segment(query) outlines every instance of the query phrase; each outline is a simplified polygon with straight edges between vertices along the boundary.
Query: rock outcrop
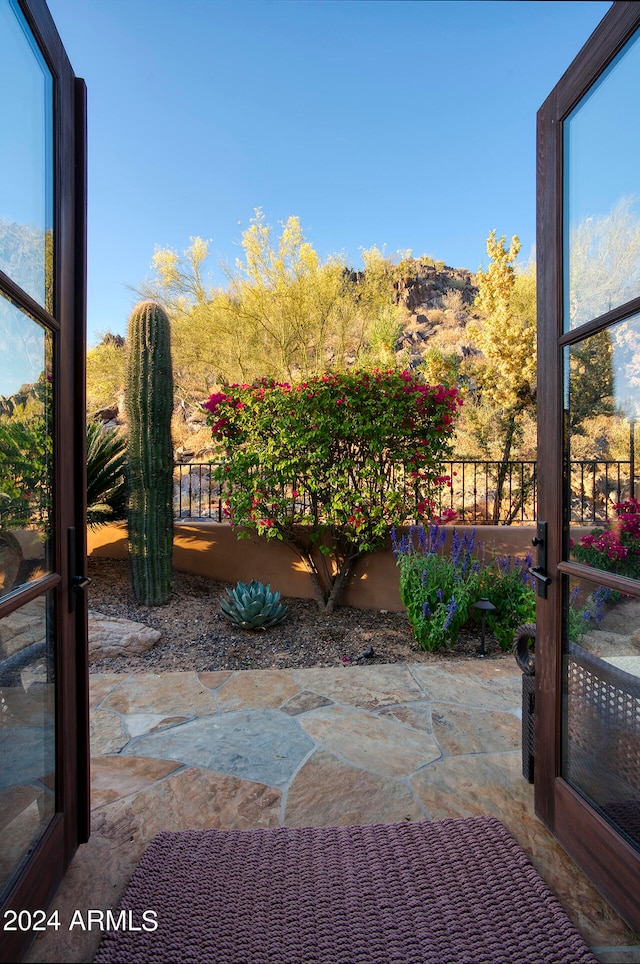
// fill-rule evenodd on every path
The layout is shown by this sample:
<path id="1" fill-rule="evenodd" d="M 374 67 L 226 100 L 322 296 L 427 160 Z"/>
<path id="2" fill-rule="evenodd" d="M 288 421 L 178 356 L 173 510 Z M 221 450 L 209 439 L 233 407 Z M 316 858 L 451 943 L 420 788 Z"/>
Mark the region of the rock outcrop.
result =
<path id="1" fill-rule="evenodd" d="M 161 636 L 161 632 L 136 622 L 122 618 L 110 617 L 95 611 L 89 611 L 88 619 L 89 660 L 95 661 L 118 656 L 127 656 L 148 651 L 157 643 Z"/>

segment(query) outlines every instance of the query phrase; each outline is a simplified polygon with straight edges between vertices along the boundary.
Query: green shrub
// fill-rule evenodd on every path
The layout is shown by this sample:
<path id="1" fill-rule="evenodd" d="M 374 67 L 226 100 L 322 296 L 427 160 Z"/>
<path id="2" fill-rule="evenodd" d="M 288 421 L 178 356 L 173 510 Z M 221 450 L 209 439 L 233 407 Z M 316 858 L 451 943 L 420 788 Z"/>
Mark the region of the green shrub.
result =
<path id="1" fill-rule="evenodd" d="M 463 628 L 478 620 L 479 616 L 473 604 L 485 596 L 497 609 L 487 615 L 487 628 L 496 638 L 503 649 L 510 649 L 517 626 L 535 621 L 535 594 L 528 571 L 532 562 L 530 554 L 523 557 L 499 557 L 491 564 L 484 563 L 485 550 L 483 545 L 479 558 L 476 552 L 476 530 L 461 535 L 454 528 L 450 553 L 444 553 L 445 531 L 435 522 L 427 530 L 421 525 L 410 528 L 408 534 L 399 539 L 392 529 L 392 546 L 400 571 L 400 591 L 415 637 L 421 647 L 429 651 L 454 644 Z"/>
<path id="2" fill-rule="evenodd" d="M 386 546 L 390 525 L 431 516 L 440 490 L 451 482 L 442 467 L 451 450 L 451 435 L 460 402 L 456 388 L 428 384 L 413 372 L 377 369 L 319 373 L 293 385 L 262 379 L 250 384 L 225 386 L 205 403 L 215 441 L 223 450 L 216 478 L 229 489 L 226 511 L 241 538 L 256 531 L 267 539 L 283 540 L 301 559 L 312 578 L 318 604 L 327 614 L 333 610 L 360 556 Z"/>
<path id="3" fill-rule="evenodd" d="M 482 594 L 481 565 L 474 555 L 475 530 L 460 538 L 458 530 L 454 530 L 451 554 L 444 554 L 445 531 L 435 522 L 425 529 L 423 525 L 411 526 L 407 535 L 398 540 L 394 529 L 392 533 L 392 546 L 400 571 L 400 595 L 407 609 L 408 617 L 416 639 L 422 648 L 431 651 L 440 647 L 454 644 L 460 631 L 469 620 L 472 605 Z"/>
<path id="4" fill-rule="evenodd" d="M 454 645 L 462 629 L 477 625 L 481 617 L 474 604 L 482 598 L 489 599 L 496 611 L 486 613 L 486 628 L 496 639 L 503 650 L 511 649 L 515 632 L 519 626 L 534 623 L 536 619 L 535 581 L 529 572 L 532 564 L 532 555 L 496 557 L 492 563 L 485 563 L 486 547 L 482 544 L 476 545 L 476 531 L 472 530 L 461 537 L 457 529 L 453 530 L 451 549 L 445 554 L 445 530 L 434 522 L 426 529 L 421 525 L 409 527 L 408 533 L 399 538 L 393 528 L 391 534 L 392 546 L 400 572 L 400 594 L 416 639 L 423 649 L 430 651 Z M 571 640 L 578 640 L 584 633 L 601 626 L 606 607 L 620 598 L 620 594 L 600 586 L 587 595 L 583 605 L 578 606 L 578 599 L 585 591 L 575 586 L 568 601 L 568 633 Z"/>
<path id="5" fill-rule="evenodd" d="M 536 622 L 536 597 L 533 579 L 528 571 L 532 564 L 532 556 L 528 553 L 523 557 L 504 556 L 496 558 L 492 566 L 486 568 L 483 577 L 483 594 L 496 607 L 495 611 L 487 614 L 486 628 L 496 637 L 502 649 L 507 650 L 511 648 L 515 631 L 518 626 Z"/>

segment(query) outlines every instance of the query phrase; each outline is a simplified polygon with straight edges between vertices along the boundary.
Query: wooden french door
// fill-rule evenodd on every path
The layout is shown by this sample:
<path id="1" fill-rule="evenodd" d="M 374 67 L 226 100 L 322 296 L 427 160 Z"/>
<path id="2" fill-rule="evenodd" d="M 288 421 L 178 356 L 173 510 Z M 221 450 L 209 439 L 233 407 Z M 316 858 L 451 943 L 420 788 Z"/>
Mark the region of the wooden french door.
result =
<path id="1" fill-rule="evenodd" d="M 88 748 L 85 571 L 84 392 L 85 310 L 85 91 L 83 82 L 75 78 L 44 0 L 0 0 L 0 375 L 0 961 L 18 961 L 43 923 L 39 911 L 45 911 L 78 844 L 88 837 Z"/>
<path id="2" fill-rule="evenodd" d="M 536 649 L 536 750 L 535 797 L 537 814 L 633 928 L 640 929 L 640 554 L 640 508 L 635 433 L 640 413 L 640 3 L 615 3 L 540 110 L 538 117 L 537 253 L 538 279 L 539 518 L 548 524 L 543 556 L 550 582 L 538 600 Z"/>

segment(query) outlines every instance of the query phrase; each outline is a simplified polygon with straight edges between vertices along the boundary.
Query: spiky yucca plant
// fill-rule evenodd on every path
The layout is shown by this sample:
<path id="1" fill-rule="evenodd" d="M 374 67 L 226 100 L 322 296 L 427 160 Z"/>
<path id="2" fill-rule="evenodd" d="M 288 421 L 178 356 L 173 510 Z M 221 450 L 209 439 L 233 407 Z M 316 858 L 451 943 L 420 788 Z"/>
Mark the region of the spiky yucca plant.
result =
<path id="1" fill-rule="evenodd" d="M 271 592 L 270 584 L 265 585 L 253 580 L 247 584 L 239 582 L 233 590 L 226 590 L 230 600 L 221 599 L 220 604 L 224 615 L 234 624 L 245 629 L 264 629 L 281 621 L 287 613 L 287 607 L 280 602 L 280 591 Z"/>

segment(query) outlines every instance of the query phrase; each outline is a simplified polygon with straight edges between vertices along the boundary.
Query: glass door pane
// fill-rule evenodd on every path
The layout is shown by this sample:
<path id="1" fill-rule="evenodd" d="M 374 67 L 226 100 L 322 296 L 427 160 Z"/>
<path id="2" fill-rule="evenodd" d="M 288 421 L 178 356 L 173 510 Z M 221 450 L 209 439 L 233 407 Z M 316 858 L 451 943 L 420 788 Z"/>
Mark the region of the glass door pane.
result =
<path id="1" fill-rule="evenodd" d="M 0 898 L 8 888 L 30 855 L 55 812 L 56 769 L 55 762 L 55 686 L 54 671 L 55 639 L 54 602 L 52 592 L 33 600 L 0 620 L 0 781 Z"/>
<path id="2" fill-rule="evenodd" d="M 52 340 L 50 332 L 0 294 L 0 342 L 5 350 L 0 355 L 0 598 L 51 571 L 53 556 L 52 520 L 53 458 L 53 428 L 52 405 L 53 388 L 51 360 Z"/>
<path id="3" fill-rule="evenodd" d="M 0 296 L 0 340 L 7 350 L 0 355 L 0 598 L 13 595 L 19 603 L 21 591 L 50 572 L 53 564 L 52 511 L 53 473 L 53 430 L 52 336 L 42 325 L 4 297 Z M 20 871 L 54 815 L 56 782 L 55 736 L 55 629 L 53 593 L 49 592 L 24 603 L 0 619 L 0 899 Z"/>
<path id="4" fill-rule="evenodd" d="M 567 476 L 566 512 L 570 541 L 570 558 L 581 563 L 632 578 L 640 578 L 640 508 L 636 499 L 639 489 L 636 437 L 640 411 L 640 316 L 635 315 L 564 348 Z"/>
<path id="5" fill-rule="evenodd" d="M 561 775 L 626 840 L 640 850 L 640 510 L 635 430 L 640 416 L 640 317 L 627 305 L 640 295 L 640 177 L 637 160 L 640 149 L 640 35 L 634 34 L 564 121 L 564 351 L 564 530 L 563 575 Z M 601 317 L 614 309 L 621 320 L 604 325 Z M 588 567 L 588 571 L 574 569 L 572 562 Z M 589 326 L 581 338 L 581 326 Z"/>
<path id="6" fill-rule="evenodd" d="M 564 242 L 565 246 L 564 281 L 564 331 L 572 330 L 640 295 L 640 184 L 638 176 L 638 158 L 640 154 L 640 111 L 638 93 L 640 89 L 640 37 L 634 35 L 564 122 Z"/>
<path id="7" fill-rule="evenodd" d="M 564 694 L 562 775 L 631 843 L 640 850 L 640 600 L 602 586 L 599 582 L 571 579 L 566 631 L 568 636 L 564 660 L 565 689 Z"/>
<path id="8" fill-rule="evenodd" d="M 564 607 L 563 650 L 562 776 L 629 842 L 640 850 L 640 505 L 637 500 L 635 432 L 640 409 L 640 316 L 633 316 L 564 348 L 566 434 L 565 559 L 593 568 L 593 579 L 576 575 L 563 578 Z M 638 581 L 637 590 L 630 584 L 625 593 L 615 586 L 615 575 Z"/>
<path id="9" fill-rule="evenodd" d="M 0 155 L 2 182 L 0 186 L 0 268 L 38 303 L 52 314 L 53 222 L 53 171 L 52 76 L 15 0 L 0 0 Z"/>
<path id="10" fill-rule="evenodd" d="M 0 900 L 4 899 L 48 827 L 56 810 L 56 624 L 54 616 L 56 609 L 54 533 L 56 522 L 54 507 L 54 355 L 56 344 L 53 315 L 53 77 L 15 0 L 0 0 L 0 249 L 0 268 L 15 287 L 0 279 L 0 563 L 0 853 Z M 33 596 L 39 580 L 43 583 L 40 595 Z"/>

